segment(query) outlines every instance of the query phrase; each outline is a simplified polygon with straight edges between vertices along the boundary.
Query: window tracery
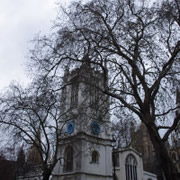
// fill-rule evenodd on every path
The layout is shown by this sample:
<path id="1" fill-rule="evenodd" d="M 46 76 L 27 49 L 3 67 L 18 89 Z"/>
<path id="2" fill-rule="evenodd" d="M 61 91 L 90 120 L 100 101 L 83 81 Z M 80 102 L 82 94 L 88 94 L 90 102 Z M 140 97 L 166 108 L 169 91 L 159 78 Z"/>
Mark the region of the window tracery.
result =
<path id="1" fill-rule="evenodd" d="M 129 154 L 126 158 L 125 166 L 126 176 L 126 180 L 137 180 L 137 161 L 135 157 L 131 154 Z"/>

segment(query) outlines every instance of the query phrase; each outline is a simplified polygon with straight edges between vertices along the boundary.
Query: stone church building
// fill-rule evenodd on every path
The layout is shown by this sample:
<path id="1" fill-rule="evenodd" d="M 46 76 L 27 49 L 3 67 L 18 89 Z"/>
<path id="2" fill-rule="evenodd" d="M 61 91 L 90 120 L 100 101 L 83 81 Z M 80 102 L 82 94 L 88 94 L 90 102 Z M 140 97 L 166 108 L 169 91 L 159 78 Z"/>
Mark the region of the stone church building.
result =
<path id="1" fill-rule="evenodd" d="M 71 71 L 69 71 L 67 67 L 64 76 L 64 88 L 62 92 L 62 111 L 67 113 L 62 117 L 65 125 L 64 128 L 64 134 L 61 141 L 59 144 L 59 157 L 62 157 L 56 165 L 51 176 L 51 179 L 56 180 L 156 180 L 156 175 L 143 170 L 142 155 L 138 152 L 131 148 L 113 148 L 112 143 L 111 125 L 109 111 L 109 101 L 108 97 L 101 93 L 98 88 L 103 88 L 104 83 L 103 78 L 103 74 L 90 66 L 87 61 L 79 67 Z M 37 177 L 32 172 L 33 176 L 30 175 L 22 177 L 18 177 L 18 179 L 35 180 L 41 179 L 41 177 Z"/>

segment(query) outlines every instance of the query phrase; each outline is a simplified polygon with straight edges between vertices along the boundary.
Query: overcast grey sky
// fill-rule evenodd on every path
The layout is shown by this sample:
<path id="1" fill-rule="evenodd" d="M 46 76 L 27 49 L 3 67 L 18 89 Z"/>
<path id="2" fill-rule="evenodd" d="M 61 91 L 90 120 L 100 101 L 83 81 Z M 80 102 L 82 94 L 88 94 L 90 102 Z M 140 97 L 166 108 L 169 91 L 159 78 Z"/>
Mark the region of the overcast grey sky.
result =
<path id="1" fill-rule="evenodd" d="M 57 9 L 56 0 L 0 0 L 0 90 L 8 86 L 11 81 L 14 80 L 18 81 L 22 83 L 27 82 L 27 78 L 24 69 L 25 69 L 24 64 L 26 60 L 26 56 L 28 51 L 28 46 L 29 46 L 28 42 L 33 39 L 34 35 L 40 32 L 45 35 L 50 29 L 52 25 L 51 21 L 53 21 L 57 14 Z M 72 0 L 59 0 L 63 5 L 67 4 Z"/>

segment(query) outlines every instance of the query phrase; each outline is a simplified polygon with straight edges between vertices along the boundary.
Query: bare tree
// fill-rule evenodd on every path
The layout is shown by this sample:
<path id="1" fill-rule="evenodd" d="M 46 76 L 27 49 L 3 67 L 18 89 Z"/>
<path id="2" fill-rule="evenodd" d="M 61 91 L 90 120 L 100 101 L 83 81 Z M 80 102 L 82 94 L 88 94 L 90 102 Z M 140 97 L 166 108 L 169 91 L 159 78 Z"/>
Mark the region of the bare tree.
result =
<path id="1" fill-rule="evenodd" d="M 104 85 L 101 91 L 114 99 L 117 106 L 126 108 L 131 113 L 135 114 L 145 125 L 149 134 L 166 179 L 171 180 L 179 179 L 179 175 L 170 158 L 166 144 L 170 135 L 174 130 L 180 119 L 180 114 L 174 115 L 177 108 L 175 101 L 175 91 L 176 87 L 179 83 L 180 65 L 179 56 L 180 58 L 180 48 L 179 1 L 175 0 L 168 0 L 158 4 L 150 4 L 150 2 L 143 0 L 137 2 L 128 0 L 95 0 L 84 3 L 73 3 L 68 9 L 64 10 L 64 16 L 59 16 L 55 25 L 59 31 L 50 37 L 36 37 L 36 46 L 31 52 L 31 63 L 34 67 L 35 72 L 42 76 L 56 77 L 60 75 L 59 71 L 64 65 L 68 65 L 72 67 L 77 66 L 83 63 L 82 58 L 86 54 L 90 60 L 91 66 L 104 73 Z M 169 2 L 172 5 L 168 9 L 164 8 Z M 65 15 L 67 20 L 64 23 Z"/>
<path id="2" fill-rule="evenodd" d="M 129 147 L 132 143 L 132 139 L 135 137 L 132 137 L 137 128 L 136 125 L 137 127 L 138 122 L 136 122 L 134 118 L 131 116 L 130 115 L 127 111 L 123 111 L 123 108 L 121 108 L 120 114 L 119 112 L 120 109 L 118 107 L 115 111 L 114 115 L 115 117 L 112 121 L 112 132 L 116 138 L 119 147 Z"/>
<path id="3" fill-rule="evenodd" d="M 22 140 L 25 146 L 31 147 L 30 152 L 34 148 L 37 153 L 33 155 L 38 157 L 38 161 L 32 161 L 30 165 L 34 166 L 35 164 L 39 163 L 40 169 L 42 173 L 43 180 L 48 180 L 52 172 L 52 171 L 60 157 L 59 156 L 58 151 L 60 139 L 64 134 L 64 126 L 66 122 L 61 120 L 62 114 L 60 110 L 60 93 L 54 92 L 51 86 L 55 87 L 51 81 L 46 79 L 47 80 L 38 81 L 34 82 L 27 88 L 23 88 L 19 85 L 15 84 L 11 85 L 9 89 L 0 99 L 0 121 L 1 127 L 5 128 L 9 127 L 9 133 L 14 136 L 18 137 L 19 145 Z M 37 159 L 36 157 L 33 158 Z"/>

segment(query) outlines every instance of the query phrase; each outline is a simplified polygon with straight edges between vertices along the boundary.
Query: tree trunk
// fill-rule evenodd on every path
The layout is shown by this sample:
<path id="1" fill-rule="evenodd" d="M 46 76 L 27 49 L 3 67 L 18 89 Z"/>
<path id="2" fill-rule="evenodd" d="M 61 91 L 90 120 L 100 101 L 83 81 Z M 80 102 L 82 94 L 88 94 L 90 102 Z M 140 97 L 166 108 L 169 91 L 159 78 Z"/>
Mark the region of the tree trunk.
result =
<path id="1" fill-rule="evenodd" d="M 180 176 L 177 171 L 177 170 L 172 161 L 169 155 L 168 150 L 165 143 L 163 142 L 158 133 L 155 127 L 154 125 L 154 127 L 146 125 L 148 131 L 153 145 L 155 149 L 157 158 L 158 158 L 160 165 L 164 174 L 166 180 L 180 180 Z"/>
<path id="2" fill-rule="evenodd" d="M 51 173 L 51 171 L 47 169 L 45 171 L 44 169 L 42 176 L 43 176 L 43 180 L 49 180 Z"/>

